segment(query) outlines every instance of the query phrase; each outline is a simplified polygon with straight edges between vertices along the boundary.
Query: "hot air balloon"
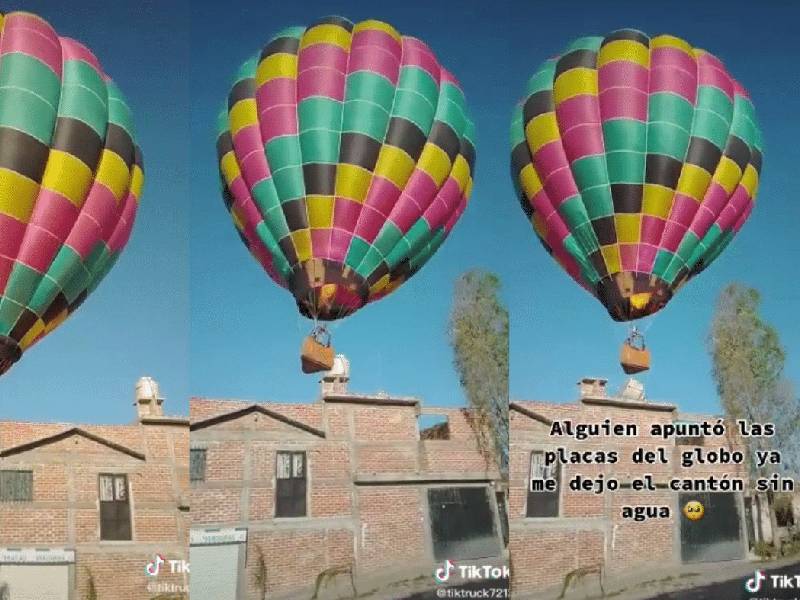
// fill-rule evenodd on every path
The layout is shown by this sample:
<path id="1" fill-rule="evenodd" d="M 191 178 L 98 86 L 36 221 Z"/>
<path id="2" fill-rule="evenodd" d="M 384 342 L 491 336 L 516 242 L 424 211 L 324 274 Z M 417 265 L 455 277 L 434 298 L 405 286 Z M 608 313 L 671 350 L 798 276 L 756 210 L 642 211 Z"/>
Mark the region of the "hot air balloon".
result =
<path id="1" fill-rule="evenodd" d="M 15 12 L 0 16 L 0 374 L 5 373 L 24 351 L 53 330 L 76 310 L 112 267 L 129 239 L 143 182 L 141 154 L 135 142 L 130 110 L 118 88 L 104 73 L 96 57 L 77 41 L 59 36 L 47 22 L 34 14 Z"/>
<path id="2" fill-rule="evenodd" d="M 347 317 L 368 303 L 386 296 L 417 272 L 441 245 L 464 210 L 471 190 L 474 165 L 473 125 L 467 114 L 464 97 L 455 78 L 440 65 L 432 51 L 421 40 L 401 35 L 390 25 L 373 19 L 354 24 L 341 17 L 327 17 L 310 26 L 285 28 L 269 41 L 261 51 L 241 66 L 219 119 L 217 147 L 225 201 L 242 240 L 270 277 L 292 294 L 301 314 L 318 324 L 306 348 L 327 346 L 318 339 L 327 332 L 318 323 Z M 328 348 L 314 365 L 304 362 L 305 371 L 328 369 L 334 353 Z"/>
<path id="3" fill-rule="evenodd" d="M 709 266 L 740 229 L 752 211 L 761 167 L 761 137 L 749 95 L 716 57 L 670 34 L 651 37 L 636 30 L 620 30 L 603 37 L 584 37 L 573 42 L 561 56 L 546 61 L 529 80 L 525 99 L 514 111 L 511 130 L 513 176 L 523 208 L 542 244 L 568 274 L 597 298 L 617 322 L 635 320 L 660 311 L 683 284 Z M 641 352 L 625 369 L 645 370 L 650 360 L 642 340 L 626 347 Z M 638 340 L 641 334 L 634 330 L 631 335 Z"/>

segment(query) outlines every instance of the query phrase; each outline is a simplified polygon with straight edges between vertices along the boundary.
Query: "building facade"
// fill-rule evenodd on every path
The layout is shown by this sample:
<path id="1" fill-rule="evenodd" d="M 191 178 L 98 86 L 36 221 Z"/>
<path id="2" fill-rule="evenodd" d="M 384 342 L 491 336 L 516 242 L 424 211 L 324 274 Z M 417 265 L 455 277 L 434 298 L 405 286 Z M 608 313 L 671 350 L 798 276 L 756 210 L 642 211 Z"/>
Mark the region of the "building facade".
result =
<path id="1" fill-rule="evenodd" d="M 750 510 L 746 492 L 715 493 L 679 492 L 668 488 L 671 479 L 746 478 L 746 466 L 733 464 L 700 464 L 689 469 L 682 466 L 683 451 L 742 450 L 741 440 L 730 425 L 724 437 L 670 437 L 666 439 L 650 436 L 652 424 L 717 422 L 717 416 L 681 414 L 675 405 L 646 401 L 642 388 L 634 383 L 617 395 L 608 394 L 605 379 L 585 379 L 579 383 L 580 397 L 578 403 L 512 402 L 510 406 L 510 462 L 509 489 L 510 552 L 513 558 L 512 585 L 516 597 L 536 597 L 545 590 L 560 590 L 568 575 L 591 578 L 673 564 L 744 559 L 750 545 L 746 515 Z M 612 424 L 635 424 L 637 435 L 591 435 L 580 441 L 576 435 L 551 436 L 552 423 L 601 424 L 607 419 Z M 585 480 L 617 478 L 623 484 L 614 492 L 577 491 L 568 484 L 578 474 Z M 571 462 L 572 452 L 581 452 L 581 464 L 544 465 L 545 452 L 562 448 Z M 705 507 L 705 517 L 691 522 L 681 513 L 685 503 L 698 499 Z M 530 479 L 543 477 L 557 480 L 555 491 L 530 491 Z M 633 490 L 629 482 L 648 474 L 653 489 Z M 624 508 L 645 507 L 639 519 Z M 641 447 L 643 461 L 634 463 L 632 454 Z M 607 463 L 609 451 L 617 452 L 618 460 L 614 464 Z M 652 463 L 646 461 L 645 452 L 651 452 Z"/>
<path id="2" fill-rule="evenodd" d="M 422 577 L 432 580 L 433 570 L 446 559 L 504 562 L 504 545 L 497 498 L 501 488 L 497 467 L 480 452 L 465 409 L 423 407 L 417 399 L 349 393 L 346 374 L 324 378 L 321 399 L 311 404 L 252 403 L 204 399 L 191 400 L 192 508 L 193 524 L 191 546 L 193 600 L 227 600 L 306 597 L 347 598 Z"/>
<path id="3" fill-rule="evenodd" d="M 189 419 L 165 416 L 157 388 L 155 395 L 148 397 L 137 387 L 137 418 L 134 424 L 110 426 L 0 422 L 0 599 L 5 600 L 54 600 L 185 599 L 188 580 L 183 561 L 188 560 L 188 471 Z"/>

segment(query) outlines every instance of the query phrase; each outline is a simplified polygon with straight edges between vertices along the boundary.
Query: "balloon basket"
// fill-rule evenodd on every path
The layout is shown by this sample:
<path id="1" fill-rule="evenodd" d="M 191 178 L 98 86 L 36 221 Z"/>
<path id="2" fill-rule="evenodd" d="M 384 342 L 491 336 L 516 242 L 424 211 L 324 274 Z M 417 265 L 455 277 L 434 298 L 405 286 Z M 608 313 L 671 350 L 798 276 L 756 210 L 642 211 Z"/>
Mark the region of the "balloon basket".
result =
<path id="1" fill-rule="evenodd" d="M 331 370 L 334 363 L 335 351 L 330 342 L 330 334 L 323 328 L 316 328 L 311 334 L 304 339 L 301 349 L 301 368 L 303 373 L 309 374 Z"/>
<path id="2" fill-rule="evenodd" d="M 643 335 L 634 329 L 622 346 L 620 354 L 620 364 L 624 372 L 629 375 L 639 373 L 650 369 L 651 361 L 650 351 L 645 347 Z"/>

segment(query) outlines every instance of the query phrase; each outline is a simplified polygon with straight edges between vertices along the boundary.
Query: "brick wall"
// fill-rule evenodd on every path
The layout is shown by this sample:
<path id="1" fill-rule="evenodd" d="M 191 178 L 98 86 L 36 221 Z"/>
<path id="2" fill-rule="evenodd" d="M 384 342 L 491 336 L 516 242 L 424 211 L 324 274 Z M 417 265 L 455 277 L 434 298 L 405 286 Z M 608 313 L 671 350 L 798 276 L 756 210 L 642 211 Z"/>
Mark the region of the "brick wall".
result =
<path id="1" fill-rule="evenodd" d="M 192 516 L 194 528 L 237 527 L 248 529 L 245 581 L 248 598 L 289 597 L 312 593 L 318 574 L 352 569 L 360 592 L 369 591 L 376 573 L 399 579 L 432 574 L 432 551 L 427 524 L 427 482 L 440 479 L 490 481 L 499 479 L 498 471 L 481 456 L 464 411 L 457 409 L 428 409 L 449 417 L 451 436 L 449 440 L 419 440 L 417 417 L 422 412 L 416 400 L 347 396 L 328 397 L 310 405 L 260 404 L 198 399 L 191 400 L 192 447 L 206 449 L 206 479 L 192 485 Z M 294 519 L 275 519 L 276 452 L 290 450 L 306 451 L 308 470 L 307 516 Z M 348 598 L 352 591 L 348 573 L 338 573 L 326 587 L 326 593 Z M 261 565 L 267 565 L 266 578 L 260 578 Z"/>
<path id="2" fill-rule="evenodd" d="M 657 483 L 664 483 L 673 476 L 744 475 L 746 468 L 721 465 L 708 465 L 689 472 L 679 466 L 678 455 L 689 446 L 675 446 L 674 439 L 663 440 L 649 435 L 652 422 L 667 423 L 684 418 L 668 406 L 655 404 L 649 408 L 633 405 L 595 404 L 590 401 L 570 404 L 556 404 L 540 402 L 517 402 L 510 412 L 509 501 L 510 538 L 509 549 L 512 557 L 514 587 L 521 593 L 561 585 L 566 574 L 576 569 L 603 564 L 607 574 L 655 564 L 676 563 L 680 561 L 676 535 L 680 519 L 676 493 L 662 488 L 652 492 L 634 492 L 628 489 L 602 495 L 568 490 L 566 483 L 578 473 L 586 477 L 613 476 L 625 481 L 634 475 L 651 473 Z M 613 465 L 566 465 L 562 467 L 562 485 L 559 516 L 555 518 L 525 518 L 531 451 L 551 449 L 562 445 L 569 450 L 617 450 L 620 461 Z M 600 423 L 607 418 L 613 423 L 635 423 L 640 431 L 638 437 L 602 437 L 579 441 L 569 437 L 551 437 L 549 421 L 570 419 L 573 423 Z M 670 506 L 672 513 L 670 519 L 656 519 L 640 522 L 622 518 L 622 509 L 624 505 L 635 506 L 647 505 Z M 670 464 L 633 464 L 630 455 L 639 446 L 652 451 L 663 445 L 670 460 Z M 732 435 L 723 439 L 706 437 L 705 448 L 741 448 L 740 439 Z M 717 420 L 709 415 L 692 415 L 691 420 Z"/>
<path id="3" fill-rule="evenodd" d="M 33 497 L 31 502 L 0 502 L 0 547 L 38 547 L 68 548 L 75 551 L 75 581 L 78 597 L 84 597 L 93 585 L 98 600 L 147 599 L 156 596 L 147 587 L 155 581 L 145 576 L 144 567 L 159 552 L 169 559 L 187 559 L 188 515 L 181 507 L 188 501 L 188 423 L 177 419 L 152 420 L 127 426 L 85 426 L 0 422 L 0 470 L 30 470 L 33 474 Z M 100 539 L 99 490 L 98 476 L 102 473 L 126 474 L 128 478 L 133 539 L 129 541 L 104 541 Z M 161 572 L 158 584 L 186 585 L 186 576 Z"/>

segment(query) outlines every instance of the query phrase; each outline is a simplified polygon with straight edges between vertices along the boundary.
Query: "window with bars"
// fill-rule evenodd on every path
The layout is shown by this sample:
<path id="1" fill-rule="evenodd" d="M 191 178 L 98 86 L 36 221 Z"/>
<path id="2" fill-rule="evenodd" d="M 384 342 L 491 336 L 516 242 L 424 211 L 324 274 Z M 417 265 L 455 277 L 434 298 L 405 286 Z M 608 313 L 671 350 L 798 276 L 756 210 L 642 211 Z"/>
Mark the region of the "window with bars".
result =
<path id="1" fill-rule="evenodd" d="M 118 541 L 132 539 L 128 480 L 126 475 L 112 474 L 100 474 L 99 479 L 100 511 L 101 527 L 101 540 Z"/>
<path id="2" fill-rule="evenodd" d="M 2 470 L 0 473 L 0 502 L 29 502 L 33 500 L 33 475 L 32 471 L 17 470 Z"/>
<path id="3" fill-rule="evenodd" d="M 276 460 L 276 500 L 275 517 L 306 517 L 306 497 L 307 491 L 306 452 L 278 452 Z"/>
<path id="4" fill-rule="evenodd" d="M 195 482 L 205 481 L 206 475 L 206 449 L 190 449 L 190 481 Z"/>
<path id="5" fill-rule="evenodd" d="M 556 483 L 556 489 L 552 491 L 532 491 L 529 486 L 527 498 L 526 517 L 559 517 L 560 486 L 561 470 L 558 464 L 548 466 L 544 464 L 544 453 L 540 451 L 535 451 L 531 453 L 530 476 L 531 480 L 538 479 L 554 479 Z"/>

